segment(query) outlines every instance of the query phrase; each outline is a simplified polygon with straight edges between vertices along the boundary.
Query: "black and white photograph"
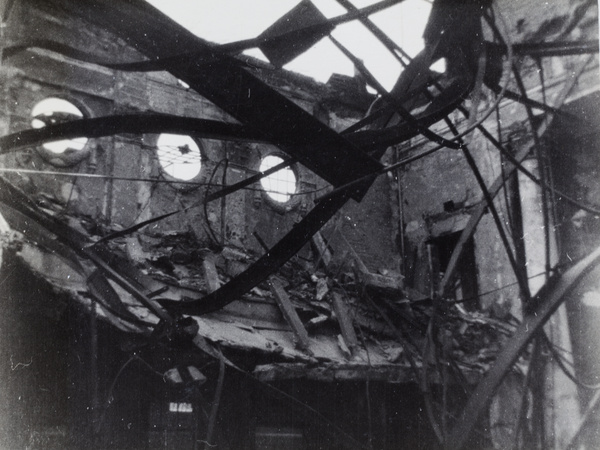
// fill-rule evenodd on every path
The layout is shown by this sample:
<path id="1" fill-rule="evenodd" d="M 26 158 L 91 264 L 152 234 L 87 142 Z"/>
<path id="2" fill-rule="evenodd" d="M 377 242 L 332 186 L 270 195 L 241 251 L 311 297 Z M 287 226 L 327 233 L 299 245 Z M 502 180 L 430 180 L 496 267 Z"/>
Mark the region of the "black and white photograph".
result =
<path id="1" fill-rule="evenodd" d="M 0 0 L 0 450 L 592 450 L 600 448 L 600 89 L 598 1 L 591 0 Z"/>

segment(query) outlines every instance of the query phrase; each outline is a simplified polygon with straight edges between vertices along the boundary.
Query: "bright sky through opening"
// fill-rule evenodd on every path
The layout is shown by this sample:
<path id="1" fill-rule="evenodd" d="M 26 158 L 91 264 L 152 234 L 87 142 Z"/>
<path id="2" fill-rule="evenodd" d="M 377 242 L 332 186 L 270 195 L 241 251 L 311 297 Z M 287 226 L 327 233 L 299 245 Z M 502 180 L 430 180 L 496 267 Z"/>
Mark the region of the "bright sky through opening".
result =
<path id="1" fill-rule="evenodd" d="M 287 167 L 261 179 L 261 184 L 269 196 L 274 200 L 278 202 L 287 202 L 296 191 L 296 177 L 292 169 Z M 259 170 L 263 172 L 283 162 L 283 159 L 277 156 L 269 155 L 262 160 Z"/>
<path id="2" fill-rule="evenodd" d="M 278 19 L 299 3 L 299 0 L 146 0 L 199 37 L 209 41 L 222 44 L 256 37 Z M 415 56 L 423 47 L 422 34 L 432 5 L 426 0 L 406 0 L 396 5 L 369 17 L 375 23 L 411 56 Z M 366 28 L 356 20 L 337 27 L 331 34 L 355 54 L 388 90 L 393 86 L 401 70 L 400 64 Z M 308 51 L 291 62 L 284 68 L 310 76 L 322 82 L 326 82 L 332 73 L 354 74 L 353 64 L 325 37 Z M 314 5 L 328 18 L 344 14 L 348 12 L 334 0 L 313 0 Z M 377 0 L 351 0 L 356 7 L 361 8 L 377 2 Z M 264 58 L 258 48 L 247 52 L 253 56 Z"/>

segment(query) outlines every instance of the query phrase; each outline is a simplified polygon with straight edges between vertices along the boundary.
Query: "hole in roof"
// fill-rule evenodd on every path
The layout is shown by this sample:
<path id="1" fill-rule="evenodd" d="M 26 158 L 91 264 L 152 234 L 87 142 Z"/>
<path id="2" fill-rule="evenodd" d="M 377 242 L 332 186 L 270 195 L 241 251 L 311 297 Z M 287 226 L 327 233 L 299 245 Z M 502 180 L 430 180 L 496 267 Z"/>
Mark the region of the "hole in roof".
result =
<path id="1" fill-rule="evenodd" d="M 440 73 L 445 73 L 446 71 L 446 58 L 442 58 L 440 59 L 430 66 L 430 70 Z"/>
<path id="2" fill-rule="evenodd" d="M 49 97 L 36 104 L 32 110 L 31 114 L 32 118 L 31 122 L 31 126 L 36 129 L 42 128 L 48 125 L 58 124 L 74 120 L 82 119 L 85 115 L 75 105 L 68 101 L 60 98 L 53 97 Z M 42 147 L 46 150 L 54 154 L 62 154 L 66 153 L 79 152 L 83 150 L 88 140 L 87 138 L 80 138 L 68 139 L 44 143 Z"/>
<path id="3" fill-rule="evenodd" d="M 273 200 L 280 203 L 284 203 L 290 200 L 291 196 L 296 192 L 296 186 L 297 182 L 295 173 L 291 168 L 287 167 L 261 179 L 261 184 L 267 195 Z M 259 170 L 263 172 L 283 162 L 283 158 L 273 155 L 269 155 L 263 158 Z"/>
<path id="4" fill-rule="evenodd" d="M 160 135 L 157 141 L 157 155 L 162 168 L 166 174 L 178 180 L 187 181 L 191 180 L 199 175 L 201 168 L 201 154 L 199 146 L 190 136 L 185 135 L 167 134 L 165 133 Z"/>

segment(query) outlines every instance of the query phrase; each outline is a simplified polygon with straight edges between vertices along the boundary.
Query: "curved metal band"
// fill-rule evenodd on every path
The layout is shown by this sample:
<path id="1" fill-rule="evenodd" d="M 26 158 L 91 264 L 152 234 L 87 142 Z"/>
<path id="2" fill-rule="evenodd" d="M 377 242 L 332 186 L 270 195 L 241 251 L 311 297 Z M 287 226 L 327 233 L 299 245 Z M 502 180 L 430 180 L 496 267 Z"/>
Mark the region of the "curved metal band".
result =
<path id="1" fill-rule="evenodd" d="M 350 190 L 346 190 L 328 198 L 319 203 L 284 237 L 262 257 L 241 274 L 214 292 L 200 299 L 187 302 L 180 302 L 164 300 L 159 302 L 167 309 L 187 314 L 199 315 L 215 311 L 235 300 L 263 281 L 301 249 L 310 239 L 348 200 Z"/>
<path id="2" fill-rule="evenodd" d="M 68 139 L 83 137 L 92 138 L 124 133 L 140 134 L 145 133 L 161 133 L 165 132 L 187 134 L 205 138 L 228 140 L 241 140 L 255 142 L 264 140 L 259 133 L 246 126 L 212 120 L 173 116 L 160 114 L 128 114 L 94 118 L 87 118 L 79 120 L 46 126 L 42 128 L 25 130 L 0 137 L 0 155 L 20 147 L 38 145 L 51 140 Z"/>

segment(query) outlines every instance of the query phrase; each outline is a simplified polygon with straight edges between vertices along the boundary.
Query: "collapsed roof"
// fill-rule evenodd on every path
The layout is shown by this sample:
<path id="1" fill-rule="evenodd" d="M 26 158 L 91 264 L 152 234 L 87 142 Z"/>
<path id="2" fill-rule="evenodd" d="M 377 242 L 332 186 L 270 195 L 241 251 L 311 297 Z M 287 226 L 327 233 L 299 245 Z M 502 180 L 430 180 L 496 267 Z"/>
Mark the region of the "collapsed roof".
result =
<path id="1" fill-rule="evenodd" d="M 47 0 L 47 5 L 92 22 L 136 50 L 144 60 L 110 62 L 90 56 L 66 43 L 34 39 L 8 46 L 8 56 L 35 46 L 120 71 L 166 70 L 227 113 L 229 119 L 223 121 L 142 113 L 73 120 L 11 134 L 0 139 L 1 153 L 59 138 L 107 136 L 115 133 L 194 132 L 197 136 L 241 142 L 264 142 L 275 145 L 291 157 L 281 166 L 299 162 L 331 185 L 330 189 L 281 240 L 260 256 L 229 247 L 207 250 L 180 233 L 159 238 L 135 233 L 170 214 L 145 220 L 125 229 L 99 229 L 98 224 L 86 222 L 86 218 L 62 214 L 39 193 L 29 194 L 6 179 L 1 180 L 0 201 L 12 242 L 21 244 L 17 256 L 52 287 L 84 305 L 92 304 L 95 312 L 117 328 L 153 339 L 183 339 L 192 342 L 201 351 L 236 368 L 235 351 L 251 352 L 256 356 L 253 367 L 243 367 L 265 381 L 288 378 L 339 379 L 377 379 L 390 382 L 414 380 L 424 364 L 420 351 L 428 338 L 428 325 L 439 309 L 444 309 L 443 338 L 454 353 L 455 368 L 474 383 L 509 335 L 516 333 L 503 362 L 487 379 L 453 440 L 459 448 L 501 377 L 576 280 L 598 261 L 598 252 L 593 253 L 533 299 L 531 308 L 539 312 L 518 327 L 463 308 L 458 304 L 446 305 L 439 300 L 444 298 L 462 250 L 487 208 L 493 209 L 492 199 L 504 184 L 502 177 L 488 189 L 486 201 L 472 214 L 436 294 L 427 297 L 404 286 L 398 273 L 373 274 L 348 243 L 349 263 L 336 266 L 328 263 L 328 246 L 319 239 L 319 230 L 351 198 L 360 202 L 377 176 L 399 166 L 384 166 L 380 160 L 386 149 L 421 134 L 441 147 L 466 149 L 462 136 L 481 125 L 482 119 L 469 121 L 467 129 L 448 139 L 428 128 L 457 110 L 466 115 L 477 111 L 477 101 L 469 112 L 461 105 L 469 95 L 475 99 L 484 84 L 497 93 L 496 106 L 505 95 L 554 115 L 560 99 L 552 107 L 529 100 L 523 93 L 512 92 L 503 77 L 503 66 L 509 66 L 515 54 L 547 55 L 597 53 L 597 42 L 558 44 L 486 42 L 481 26 L 483 12 L 490 2 L 436 2 L 426 33 L 427 47 L 409 63 L 393 90 L 388 94 L 356 59 L 339 44 L 380 96 L 364 119 L 341 134 L 320 122 L 248 69 L 248 60 L 231 55 L 249 45 L 259 45 L 276 65 L 281 65 L 329 32 L 334 23 L 319 16 L 304 2 L 252 43 L 216 46 L 197 38 L 140 0 L 123 3 L 117 8 L 103 0 L 78 3 L 66 0 Z M 386 0 L 362 12 L 345 2 L 350 15 L 376 30 L 367 17 L 370 11 L 396 3 Z M 217 199 L 259 180 L 263 173 L 211 194 L 205 202 Z M 470 18 L 468 26 L 458 26 L 443 13 L 447 5 L 463 8 L 459 19 Z M 443 77 L 428 70 L 432 62 L 446 57 L 449 69 Z M 308 243 L 313 245 L 312 262 L 294 256 Z M 517 168 L 536 142 L 510 157 Z M 303 45 L 287 48 L 287 39 L 295 39 Z M 483 69 L 477 64 L 485 53 L 488 65 Z M 291 19 L 297 29 L 280 28 Z M 135 18 L 135 28 L 122 18 Z M 184 249 L 175 258 L 172 247 Z"/>

